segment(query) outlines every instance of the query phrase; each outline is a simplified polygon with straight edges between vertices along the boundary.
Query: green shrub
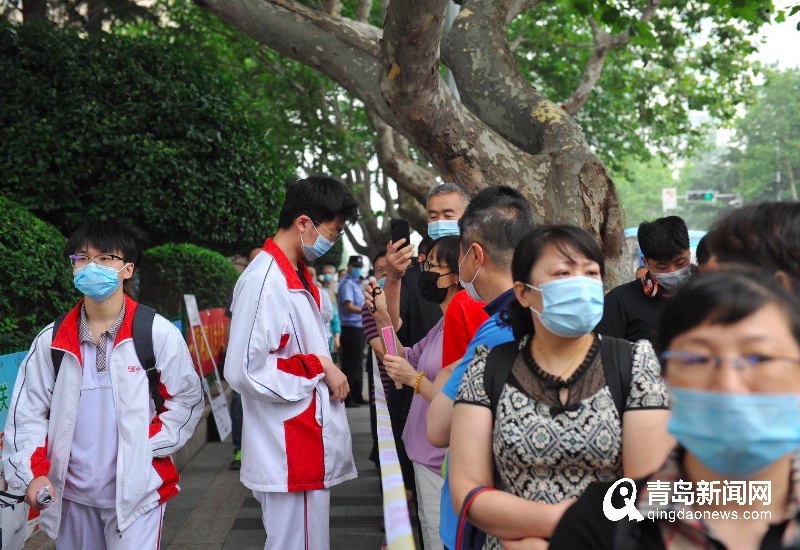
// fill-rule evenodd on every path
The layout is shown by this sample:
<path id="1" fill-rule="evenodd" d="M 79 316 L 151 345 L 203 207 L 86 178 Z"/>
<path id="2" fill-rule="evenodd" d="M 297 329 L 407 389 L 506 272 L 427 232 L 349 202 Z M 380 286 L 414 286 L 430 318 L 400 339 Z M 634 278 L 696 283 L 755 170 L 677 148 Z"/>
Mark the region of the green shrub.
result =
<path id="1" fill-rule="evenodd" d="M 139 297 L 141 302 L 155 308 L 161 314 L 171 319 L 179 318 L 183 309 L 183 294 L 192 294 L 196 296 L 199 309 L 226 307 L 239 274 L 228 259 L 214 251 L 190 244 L 165 244 L 145 251 L 139 273 Z"/>
<path id="2" fill-rule="evenodd" d="M 15 27 L 0 21 L 0 193 L 22 205 L 68 236 L 86 219 L 120 218 L 146 229 L 152 246 L 172 242 L 191 242 L 227 254 L 246 249 L 274 231 L 286 181 L 293 179 L 297 160 L 282 151 L 264 117 L 245 102 L 240 84 L 230 78 L 211 61 L 192 49 L 177 47 L 166 39 L 124 36 L 103 33 L 82 37 L 76 32 L 47 25 L 27 24 Z"/>
<path id="3" fill-rule="evenodd" d="M 62 255 L 66 240 L 55 227 L 37 218 L 27 210 L 0 195 L 0 288 L 0 353 L 28 348 L 33 339 L 42 328 L 73 306 L 81 298 L 73 286 L 69 261 Z"/>

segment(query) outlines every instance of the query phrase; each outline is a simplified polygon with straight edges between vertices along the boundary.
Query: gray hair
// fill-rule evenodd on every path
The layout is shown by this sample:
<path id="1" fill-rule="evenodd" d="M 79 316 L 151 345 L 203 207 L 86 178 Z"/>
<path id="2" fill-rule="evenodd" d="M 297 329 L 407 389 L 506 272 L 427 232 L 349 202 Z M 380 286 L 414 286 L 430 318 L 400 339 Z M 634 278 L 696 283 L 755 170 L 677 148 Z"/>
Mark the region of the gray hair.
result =
<path id="1" fill-rule="evenodd" d="M 455 193 L 461 196 L 465 206 L 469 203 L 471 196 L 466 190 L 457 184 L 449 182 L 445 182 L 430 189 L 427 196 L 427 202 L 434 196 L 450 194 Z"/>

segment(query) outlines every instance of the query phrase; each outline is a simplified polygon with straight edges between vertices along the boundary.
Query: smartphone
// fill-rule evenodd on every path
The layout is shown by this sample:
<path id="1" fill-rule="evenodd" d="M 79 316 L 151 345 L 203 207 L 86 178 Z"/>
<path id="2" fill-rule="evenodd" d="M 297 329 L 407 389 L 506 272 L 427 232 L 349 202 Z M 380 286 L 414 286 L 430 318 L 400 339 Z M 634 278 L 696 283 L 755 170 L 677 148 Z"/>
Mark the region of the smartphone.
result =
<path id="1" fill-rule="evenodd" d="M 404 219 L 392 219 L 390 223 L 392 243 L 396 243 L 402 239 L 405 239 L 404 247 L 410 244 L 410 229 L 408 220 Z"/>

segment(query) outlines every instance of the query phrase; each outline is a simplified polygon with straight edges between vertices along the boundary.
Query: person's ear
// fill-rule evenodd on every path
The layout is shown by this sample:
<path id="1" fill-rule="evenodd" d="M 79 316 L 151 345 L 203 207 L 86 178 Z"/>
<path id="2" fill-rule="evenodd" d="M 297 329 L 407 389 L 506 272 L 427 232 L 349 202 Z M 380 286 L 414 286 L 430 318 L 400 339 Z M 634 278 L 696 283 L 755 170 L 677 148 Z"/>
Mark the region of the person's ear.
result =
<path id="1" fill-rule="evenodd" d="M 484 250 L 479 243 L 473 243 L 469 246 L 471 246 L 471 253 L 473 253 L 479 266 L 483 266 L 485 262 L 486 258 L 486 254 Z"/>
<path id="2" fill-rule="evenodd" d="M 302 233 L 304 233 L 307 227 L 307 224 L 312 222 L 309 217 L 303 215 L 298 217 L 295 221 L 295 225 L 298 230 Z"/>
<path id="3" fill-rule="evenodd" d="M 133 277 L 135 266 L 133 263 L 129 263 L 124 267 L 122 272 L 123 274 L 123 280 L 129 279 Z"/>
<path id="4" fill-rule="evenodd" d="M 525 284 L 519 281 L 514 281 L 513 287 L 517 300 L 523 308 L 527 308 L 531 305 L 527 295 L 529 295 L 528 288 Z"/>

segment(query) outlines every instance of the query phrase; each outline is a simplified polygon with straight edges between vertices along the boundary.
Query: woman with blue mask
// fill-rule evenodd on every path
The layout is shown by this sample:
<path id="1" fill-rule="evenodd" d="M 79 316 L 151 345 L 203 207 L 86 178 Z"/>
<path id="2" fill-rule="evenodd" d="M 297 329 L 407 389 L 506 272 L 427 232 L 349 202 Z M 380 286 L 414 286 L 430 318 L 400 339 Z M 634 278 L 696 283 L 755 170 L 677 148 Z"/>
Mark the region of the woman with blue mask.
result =
<path id="1" fill-rule="evenodd" d="M 705 274 L 689 282 L 668 304 L 661 318 L 657 345 L 672 398 L 672 414 L 667 429 L 677 440 L 677 446 L 656 473 L 635 481 L 636 497 L 630 504 L 645 521 L 613 523 L 602 515 L 604 498 L 615 508 L 625 507 L 608 484 L 593 486 L 559 525 L 550 548 L 632 548 L 627 541 L 636 541 L 635 548 L 728 549 L 775 549 L 800 547 L 800 401 L 800 304 L 772 274 L 747 269 Z M 664 488 L 656 500 L 653 487 Z"/>
<path id="2" fill-rule="evenodd" d="M 518 244 L 511 264 L 516 299 L 501 318 L 513 328 L 514 341 L 492 349 L 479 347 L 461 385 L 453 413 L 450 465 L 453 505 L 457 511 L 471 492 L 482 485 L 494 489 L 482 492 L 473 500 L 467 518 L 488 535 L 484 548 L 528 548 L 536 539 L 549 537 L 566 509 L 584 492 L 591 482 L 647 474 L 661 463 L 673 444 L 665 429 L 669 415 L 667 392 L 654 351 L 646 340 L 635 344 L 611 338 L 600 338 L 592 332 L 602 316 L 604 260 L 599 244 L 587 231 L 574 226 L 539 226 Z"/>

